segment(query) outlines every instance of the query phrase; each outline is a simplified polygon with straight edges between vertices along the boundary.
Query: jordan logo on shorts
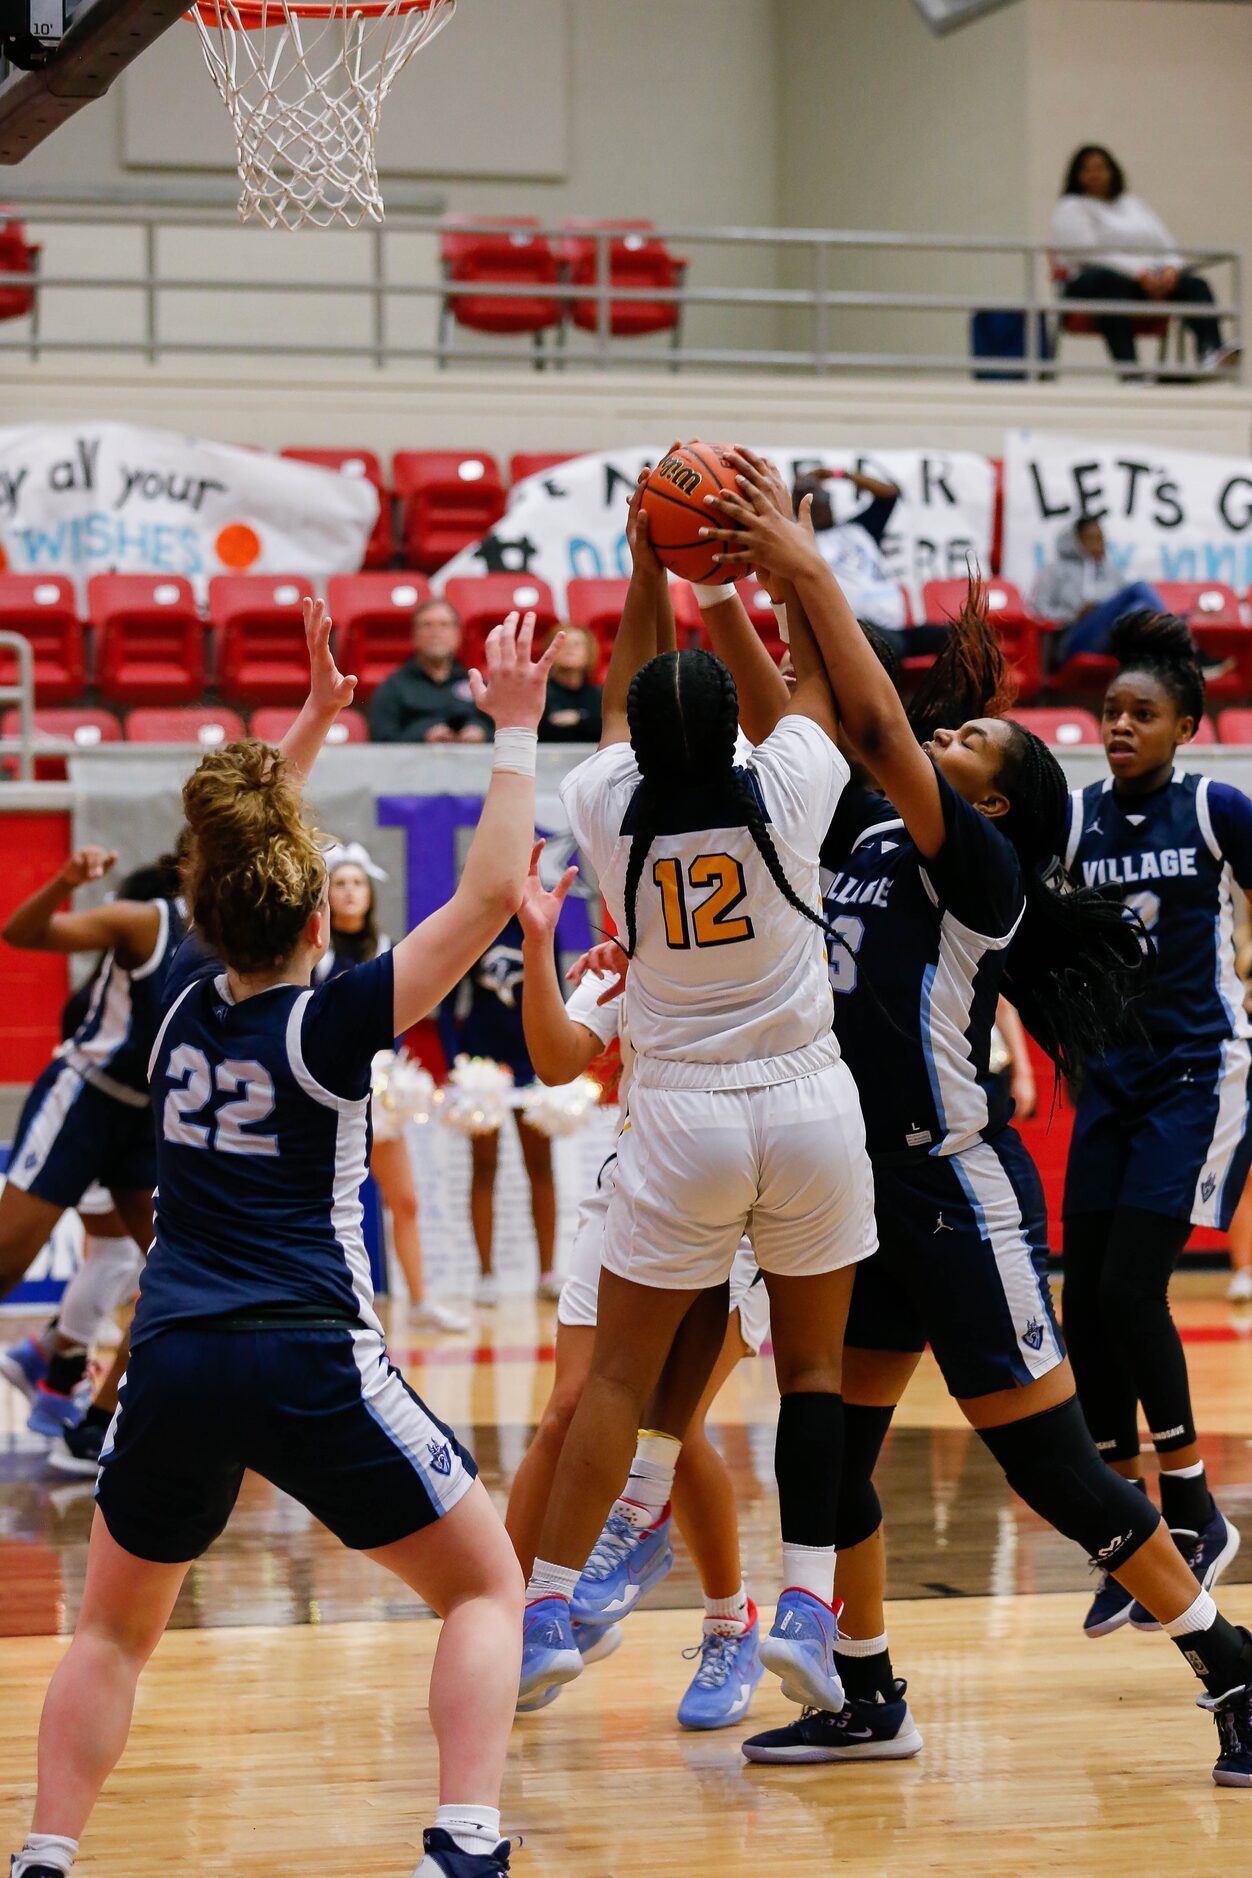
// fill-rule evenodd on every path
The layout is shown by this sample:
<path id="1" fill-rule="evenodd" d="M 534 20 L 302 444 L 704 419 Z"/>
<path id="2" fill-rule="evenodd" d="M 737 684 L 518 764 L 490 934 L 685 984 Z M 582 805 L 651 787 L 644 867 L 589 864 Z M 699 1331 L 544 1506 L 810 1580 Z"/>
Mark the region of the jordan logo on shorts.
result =
<path id="1" fill-rule="evenodd" d="M 942 1231 L 954 1231 L 953 1227 L 944 1221 L 941 1211 L 937 1218 L 936 1224 L 933 1230 L 932 1236 Z"/>
<path id="2" fill-rule="evenodd" d="M 1041 1349 L 1044 1333 L 1044 1327 L 1041 1322 L 1032 1318 L 1027 1324 L 1022 1334 L 1022 1341 L 1033 1350 L 1037 1351 Z"/>
<path id="3" fill-rule="evenodd" d="M 1210 1172 L 1205 1175 L 1200 1186 L 1200 1192 L 1202 1201 L 1207 1204 L 1212 1197 L 1216 1187 L 1216 1175 Z"/>
<path id="4" fill-rule="evenodd" d="M 433 1439 L 429 1442 L 429 1455 L 431 1466 L 437 1474 L 445 1477 L 450 1475 L 452 1467 L 450 1448 L 447 1442 L 440 1442 Z"/>

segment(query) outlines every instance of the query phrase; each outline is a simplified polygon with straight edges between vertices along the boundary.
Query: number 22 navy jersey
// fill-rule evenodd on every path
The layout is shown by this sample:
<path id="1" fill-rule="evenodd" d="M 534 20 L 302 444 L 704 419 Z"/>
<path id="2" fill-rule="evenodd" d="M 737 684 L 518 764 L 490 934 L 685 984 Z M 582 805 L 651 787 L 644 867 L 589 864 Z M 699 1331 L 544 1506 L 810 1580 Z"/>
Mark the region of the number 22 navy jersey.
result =
<path id="1" fill-rule="evenodd" d="M 1151 1046 L 1213 1042 L 1252 1035 L 1235 966 L 1233 935 L 1233 887 L 1252 888 L 1252 803 L 1240 791 L 1200 775 L 1175 769 L 1168 783 L 1145 797 L 1117 792 L 1111 777 L 1071 793 L 1066 869 L 1074 882 L 1117 893 L 1139 913 L 1158 947 L 1156 968 L 1136 1009 Z"/>
<path id="2" fill-rule="evenodd" d="M 314 988 L 279 983 L 236 1004 L 223 967 L 190 940 L 173 963 L 166 993 L 171 1001 L 153 1050 L 150 1067 L 158 1162 L 155 1241 L 142 1281 L 131 1341 L 136 1345 L 172 1324 L 207 1318 L 256 1318 L 353 1323 L 381 1331 L 374 1309 L 359 1194 L 368 1163 L 371 1059 L 393 1041 L 394 959 L 389 951 Z"/>

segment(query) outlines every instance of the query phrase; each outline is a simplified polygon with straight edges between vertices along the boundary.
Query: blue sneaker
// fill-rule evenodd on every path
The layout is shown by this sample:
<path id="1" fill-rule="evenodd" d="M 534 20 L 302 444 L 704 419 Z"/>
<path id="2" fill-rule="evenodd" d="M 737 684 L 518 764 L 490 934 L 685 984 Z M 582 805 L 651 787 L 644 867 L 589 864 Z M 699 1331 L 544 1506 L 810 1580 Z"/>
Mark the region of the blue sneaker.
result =
<path id="1" fill-rule="evenodd" d="M 851 1700 L 836 1714 L 820 1709 L 807 1708 L 796 1722 L 749 1738 L 742 1745 L 742 1752 L 749 1761 L 799 1764 L 848 1760 L 882 1760 L 914 1757 L 924 1744 L 905 1699 L 906 1683 L 898 1679 L 893 1685 L 893 1698 L 886 1701 Z"/>
<path id="2" fill-rule="evenodd" d="M 838 1713 L 845 1705 L 844 1691 L 835 1667 L 833 1647 L 837 1627 L 833 1609 L 815 1596 L 801 1589 L 787 1589 L 779 1597 L 773 1628 L 760 1645 L 760 1659 L 764 1667 L 781 1678 L 783 1695 L 798 1704 Z"/>
<path id="3" fill-rule="evenodd" d="M 49 1364 L 48 1355 L 34 1337 L 27 1337 L 23 1341 L 0 1354 L 0 1375 L 29 1400 L 33 1402 L 38 1386 L 46 1380 Z"/>
<path id="4" fill-rule="evenodd" d="M 444 1828 L 431 1828 L 423 1832 L 424 1857 L 414 1873 L 414 1878 L 493 1878 L 509 1872 L 510 1841 L 501 1840 L 490 1854 L 467 1853 L 460 1849 Z"/>
<path id="5" fill-rule="evenodd" d="M 744 1717 L 764 1673 L 759 1656 L 759 1624 L 755 1607 L 749 1603 L 750 1625 L 741 1635 L 705 1634 L 697 1647 L 684 1653 L 685 1658 L 699 1657 L 699 1665 L 676 1713 L 680 1726 L 693 1730 L 715 1730 L 731 1725 Z"/>
<path id="6" fill-rule="evenodd" d="M 1204 1695 L 1197 1698 L 1197 1705 L 1213 1714 L 1219 1732 L 1220 1752 L 1213 1769 L 1213 1781 L 1220 1786 L 1252 1788 L 1252 1686 L 1246 1684 L 1219 1697 Z"/>
<path id="7" fill-rule="evenodd" d="M 1109 1573 L 1102 1570 L 1093 1600 L 1083 1622 L 1083 1634 L 1093 1639 L 1112 1633 L 1129 1621 L 1134 1601 L 1131 1594 Z"/>
<path id="8" fill-rule="evenodd" d="M 552 1596 L 536 1600 L 524 1611 L 522 1655 L 518 1702 L 535 1707 L 544 1705 L 533 1699 L 572 1680 L 582 1673 L 583 1663 L 572 1630 L 569 1605 L 563 1598 Z"/>
<path id="9" fill-rule="evenodd" d="M 35 1391 L 26 1427 L 32 1432 L 53 1439 L 59 1438 L 67 1429 L 76 1427 L 85 1412 L 85 1405 L 70 1395 L 49 1389 L 45 1382 L 41 1382 Z"/>
<path id="10" fill-rule="evenodd" d="M 1240 1550 L 1241 1536 L 1237 1528 L 1221 1512 L 1214 1503 L 1209 1522 L 1199 1534 L 1189 1530 L 1171 1529 L 1171 1536 L 1202 1590 L 1210 1591 Z M 1135 1630 L 1145 1632 L 1161 1629 L 1160 1624 L 1143 1605 L 1136 1601 L 1131 1608 L 1128 1621 Z"/>
<path id="11" fill-rule="evenodd" d="M 619 1623 L 605 1627 L 595 1627 L 576 1624 L 571 1627 L 584 1667 L 605 1660 L 615 1652 L 622 1642 L 622 1628 Z M 561 1685 L 552 1684 L 538 1696 L 516 1703 L 515 1714 L 529 1714 L 547 1706 L 558 1697 Z"/>
<path id="12" fill-rule="evenodd" d="M 669 1509 L 654 1524 L 639 1531 L 623 1513 L 611 1514 L 575 1588 L 569 1609 L 575 1623 L 604 1627 L 626 1616 L 646 1592 L 663 1580 L 673 1566 Z"/>

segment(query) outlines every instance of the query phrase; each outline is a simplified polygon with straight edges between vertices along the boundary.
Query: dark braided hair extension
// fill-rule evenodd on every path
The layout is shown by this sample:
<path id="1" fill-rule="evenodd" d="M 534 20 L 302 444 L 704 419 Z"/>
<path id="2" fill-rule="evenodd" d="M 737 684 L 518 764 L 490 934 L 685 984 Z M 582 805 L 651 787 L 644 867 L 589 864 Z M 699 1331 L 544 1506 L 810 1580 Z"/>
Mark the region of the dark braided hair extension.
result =
<path id="1" fill-rule="evenodd" d="M 922 679 L 907 709 L 908 720 L 919 742 L 926 743 L 938 727 L 960 725 L 977 716 L 1003 716 L 1014 700 L 1016 688 L 1009 662 L 989 621 L 985 581 L 971 572 L 964 606 L 952 622 L 949 641 Z"/>
<path id="2" fill-rule="evenodd" d="M 785 901 L 826 934 L 842 943 L 821 915 L 802 901 L 787 878 L 755 794 L 734 772 L 734 750 L 738 724 L 738 697 L 732 673 L 720 659 L 703 649 L 659 654 L 642 667 L 632 680 L 627 707 L 631 741 L 643 780 L 624 883 L 628 957 L 633 957 L 637 946 L 636 897 L 646 857 L 660 825 L 659 807 L 681 789 L 696 786 L 723 788 L 740 824 L 746 828 Z"/>
<path id="3" fill-rule="evenodd" d="M 1117 661 L 1119 673 L 1131 670 L 1147 672 L 1161 684 L 1182 715 L 1191 717 L 1198 726 L 1205 705 L 1205 683 L 1199 654 L 1186 623 L 1176 616 L 1140 609 L 1124 615 L 1111 630 L 1107 649 Z"/>
<path id="4" fill-rule="evenodd" d="M 1064 848 L 1068 787 L 1062 769 L 1050 749 L 1037 737 L 1014 723 L 997 781 L 1011 805 L 996 825 L 1015 847 L 1024 873 L 1025 911 L 1007 955 L 1002 988 L 1033 1036 L 1068 1080 L 1080 1078 L 1086 1062 L 1127 1039 L 1137 1028 L 1132 1004 L 1143 988 L 1156 954 L 1143 922 L 1119 901 L 1094 888 L 1072 887 L 1065 882 L 1060 856 Z"/>

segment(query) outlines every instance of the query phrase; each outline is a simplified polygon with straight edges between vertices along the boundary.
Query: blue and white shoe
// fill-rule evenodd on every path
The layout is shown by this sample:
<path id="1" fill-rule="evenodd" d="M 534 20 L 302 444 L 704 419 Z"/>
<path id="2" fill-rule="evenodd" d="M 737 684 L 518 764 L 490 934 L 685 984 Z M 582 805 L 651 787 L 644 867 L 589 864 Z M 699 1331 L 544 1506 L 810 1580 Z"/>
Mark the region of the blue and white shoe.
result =
<path id="1" fill-rule="evenodd" d="M 1094 1597 L 1083 1622 L 1083 1635 L 1092 1638 L 1098 1638 L 1111 1633 L 1129 1622 L 1134 1601 L 1132 1596 L 1110 1573 L 1102 1571 Z"/>
<path id="2" fill-rule="evenodd" d="M 622 1641 L 622 1628 L 620 1624 L 598 1627 L 575 1624 L 571 1627 L 584 1667 L 603 1661 L 616 1652 Z M 516 1703 L 515 1714 L 529 1714 L 547 1706 L 558 1697 L 561 1685 L 552 1684 L 541 1695 Z"/>
<path id="3" fill-rule="evenodd" d="M 38 1386 L 46 1380 L 50 1358 L 34 1337 L 28 1337 L 0 1354 L 0 1375 L 29 1400 L 33 1402 Z"/>
<path id="4" fill-rule="evenodd" d="M 760 1659 L 764 1667 L 780 1677 L 784 1696 L 801 1705 L 837 1713 L 844 1708 L 845 1696 L 835 1665 L 833 1646 L 837 1630 L 835 1615 L 830 1606 L 805 1590 L 785 1589 L 778 1602 L 773 1628 L 760 1645 Z"/>
<path id="5" fill-rule="evenodd" d="M 688 1658 L 699 1656 L 699 1665 L 676 1713 L 681 1727 L 692 1730 L 716 1730 L 742 1720 L 764 1673 L 759 1654 L 759 1623 L 755 1607 L 749 1602 L 750 1625 L 741 1635 L 705 1634 L 697 1647 L 683 1653 Z"/>
<path id="6" fill-rule="evenodd" d="M 626 1617 L 646 1592 L 662 1581 L 674 1565 L 668 1508 L 653 1525 L 638 1530 L 625 1514 L 611 1514 L 575 1588 L 569 1609 L 574 1623 L 603 1627 Z"/>
<path id="7" fill-rule="evenodd" d="M 549 1689 L 556 1690 L 582 1673 L 583 1663 L 572 1629 L 569 1606 L 565 1599 L 552 1596 L 535 1600 L 524 1612 L 521 1668 L 518 1699 L 519 1706 L 526 1704 L 532 1708 L 545 1705 L 534 1698 L 545 1696 Z"/>
<path id="8" fill-rule="evenodd" d="M 423 1833 L 424 1856 L 412 1878 L 498 1878 L 498 1874 L 507 1874 L 510 1869 L 509 1857 L 512 1846 L 510 1841 L 501 1840 L 490 1854 L 467 1853 L 460 1849 L 444 1828 L 430 1828 Z"/>
<path id="9" fill-rule="evenodd" d="M 1213 1781 L 1220 1786 L 1252 1788 L 1252 1686 L 1245 1685 L 1218 1697 L 1203 1695 L 1197 1698 L 1197 1705 L 1213 1714 L 1219 1732 L 1220 1752 L 1213 1769 Z"/>
<path id="10" fill-rule="evenodd" d="M 1171 1529 L 1171 1536 L 1201 1589 L 1210 1591 L 1240 1550 L 1241 1536 L 1234 1524 L 1225 1517 L 1214 1503 L 1209 1521 L 1200 1534 L 1187 1530 Z M 1143 1605 L 1136 1601 L 1131 1608 L 1128 1621 L 1135 1630 L 1143 1632 L 1159 1630 L 1162 1626 Z"/>
<path id="11" fill-rule="evenodd" d="M 744 1756 L 752 1762 L 795 1764 L 852 1760 L 883 1760 L 914 1757 L 924 1744 L 905 1699 L 906 1683 L 898 1679 L 893 1685 L 893 1699 L 886 1701 L 851 1700 L 836 1715 L 821 1709 L 807 1708 L 797 1721 L 750 1738 L 741 1745 Z"/>
<path id="12" fill-rule="evenodd" d="M 73 1396 L 49 1389 L 46 1383 L 41 1382 L 35 1391 L 27 1423 L 28 1429 L 33 1433 L 53 1439 L 59 1438 L 66 1430 L 77 1426 L 86 1410 L 84 1404 Z"/>

